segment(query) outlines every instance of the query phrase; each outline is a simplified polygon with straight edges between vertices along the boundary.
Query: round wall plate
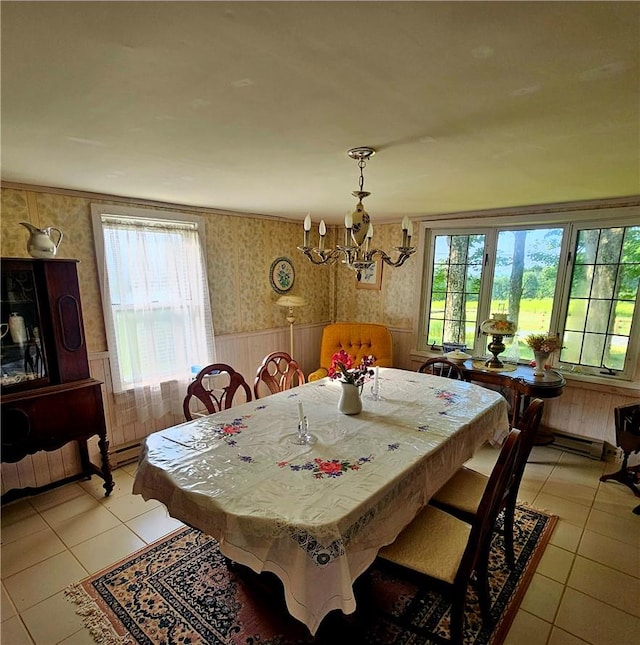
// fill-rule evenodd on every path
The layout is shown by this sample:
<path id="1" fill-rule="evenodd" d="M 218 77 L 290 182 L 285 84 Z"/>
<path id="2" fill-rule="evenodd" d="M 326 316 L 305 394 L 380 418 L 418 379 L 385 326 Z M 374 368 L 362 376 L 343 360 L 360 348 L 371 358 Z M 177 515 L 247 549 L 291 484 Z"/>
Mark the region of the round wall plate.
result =
<path id="1" fill-rule="evenodd" d="M 269 273 L 270 281 L 272 287 L 278 294 L 286 294 L 293 286 L 295 278 L 295 272 L 291 259 L 284 257 L 280 257 L 272 262 Z"/>

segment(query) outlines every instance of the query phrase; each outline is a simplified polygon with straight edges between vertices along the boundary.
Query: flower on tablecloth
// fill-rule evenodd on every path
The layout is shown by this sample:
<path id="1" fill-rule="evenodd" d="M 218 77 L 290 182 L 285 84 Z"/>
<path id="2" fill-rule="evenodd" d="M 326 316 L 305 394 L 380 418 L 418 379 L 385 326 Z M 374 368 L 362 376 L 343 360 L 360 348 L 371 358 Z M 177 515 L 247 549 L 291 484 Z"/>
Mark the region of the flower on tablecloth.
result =
<path id="1" fill-rule="evenodd" d="M 332 379 L 339 379 L 343 382 L 351 384 L 359 387 L 363 385 L 367 376 L 373 376 L 374 372 L 371 368 L 376 358 L 371 355 L 363 356 L 359 364 L 354 367 L 355 362 L 354 358 L 342 349 L 332 355 L 332 362 L 327 375 Z"/>
<path id="2" fill-rule="evenodd" d="M 436 390 L 436 398 L 440 399 L 450 405 L 456 403 L 458 396 L 456 393 L 446 390 Z"/>
<path id="3" fill-rule="evenodd" d="M 326 460 L 319 458 L 300 464 L 293 464 L 287 461 L 282 461 L 276 464 L 281 468 L 289 467 L 293 471 L 311 471 L 316 479 L 320 479 L 326 477 L 335 478 L 350 470 L 356 471 L 360 469 L 362 465 L 372 462 L 374 457 L 370 455 L 366 457 L 361 457 L 354 462 L 336 459 Z"/>

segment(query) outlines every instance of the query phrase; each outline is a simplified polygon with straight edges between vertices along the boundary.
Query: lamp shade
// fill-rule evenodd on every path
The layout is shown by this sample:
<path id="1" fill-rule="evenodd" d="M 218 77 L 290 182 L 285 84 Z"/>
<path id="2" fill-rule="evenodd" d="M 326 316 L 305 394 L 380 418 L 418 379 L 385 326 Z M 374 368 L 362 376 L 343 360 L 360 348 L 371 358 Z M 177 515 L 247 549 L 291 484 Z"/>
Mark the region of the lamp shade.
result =
<path id="1" fill-rule="evenodd" d="M 492 314 L 492 318 L 488 319 L 481 323 L 480 329 L 482 333 L 486 335 L 505 336 L 511 336 L 515 335 L 517 328 L 515 323 L 507 319 L 507 314 Z"/>
<path id="2" fill-rule="evenodd" d="M 308 303 L 303 297 L 290 295 L 284 295 L 279 298 L 276 302 L 277 305 L 285 307 L 299 307 L 307 305 Z"/>

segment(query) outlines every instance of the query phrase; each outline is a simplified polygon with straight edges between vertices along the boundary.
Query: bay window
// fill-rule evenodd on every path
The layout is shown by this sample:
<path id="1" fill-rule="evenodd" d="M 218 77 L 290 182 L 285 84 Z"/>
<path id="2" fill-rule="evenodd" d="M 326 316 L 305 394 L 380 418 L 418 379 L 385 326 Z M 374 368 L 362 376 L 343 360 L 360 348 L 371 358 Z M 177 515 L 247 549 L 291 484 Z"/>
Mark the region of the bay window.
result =
<path id="1" fill-rule="evenodd" d="M 533 225 L 523 224 L 524 217 L 511 218 L 516 224 L 509 226 L 504 218 L 501 226 L 461 228 L 459 223 L 442 223 L 441 228 L 425 229 L 425 259 L 418 350 L 440 349 L 444 344 L 463 343 L 474 356 L 486 355 L 487 338 L 480 333 L 480 323 L 495 313 L 504 313 L 518 325 L 517 337 L 504 340 L 521 362 L 531 361 L 533 353 L 524 340 L 528 334 L 549 332 L 561 338 L 563 347 L 555 358 L 556 366 L 577 373 L 631 379 L 637 361 L 640 309 L 637 305 L 640 276 L 640 230 L 637 207 L 616 210 L 597 222 L 594 215 L 562 222 L 559 217 L 541 218 Z"/>

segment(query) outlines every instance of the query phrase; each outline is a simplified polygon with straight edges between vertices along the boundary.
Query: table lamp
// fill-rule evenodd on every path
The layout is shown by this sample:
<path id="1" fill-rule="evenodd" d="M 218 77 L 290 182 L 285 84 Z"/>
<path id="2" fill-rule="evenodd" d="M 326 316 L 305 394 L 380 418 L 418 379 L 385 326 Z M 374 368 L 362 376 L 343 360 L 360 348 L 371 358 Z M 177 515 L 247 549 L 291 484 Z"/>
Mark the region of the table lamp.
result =
<path id="1" fill-rule="evenodd" d="M 492 335 L 492 341 L 488 344 L 488 349 L 491 353 L 494 356 L 485 362 L 486 367 L 493 369 L 502 369 L 504 365 L 497 356 L 505 350 L 505 346 L 503 342 L 503 338 L 515 335 L 517 328 L 515 323 L 507 319 L 507 314 L 492 314 L 492 318 L 488 319 L 481 323 L 480 330 L 485 335 Z"/>

